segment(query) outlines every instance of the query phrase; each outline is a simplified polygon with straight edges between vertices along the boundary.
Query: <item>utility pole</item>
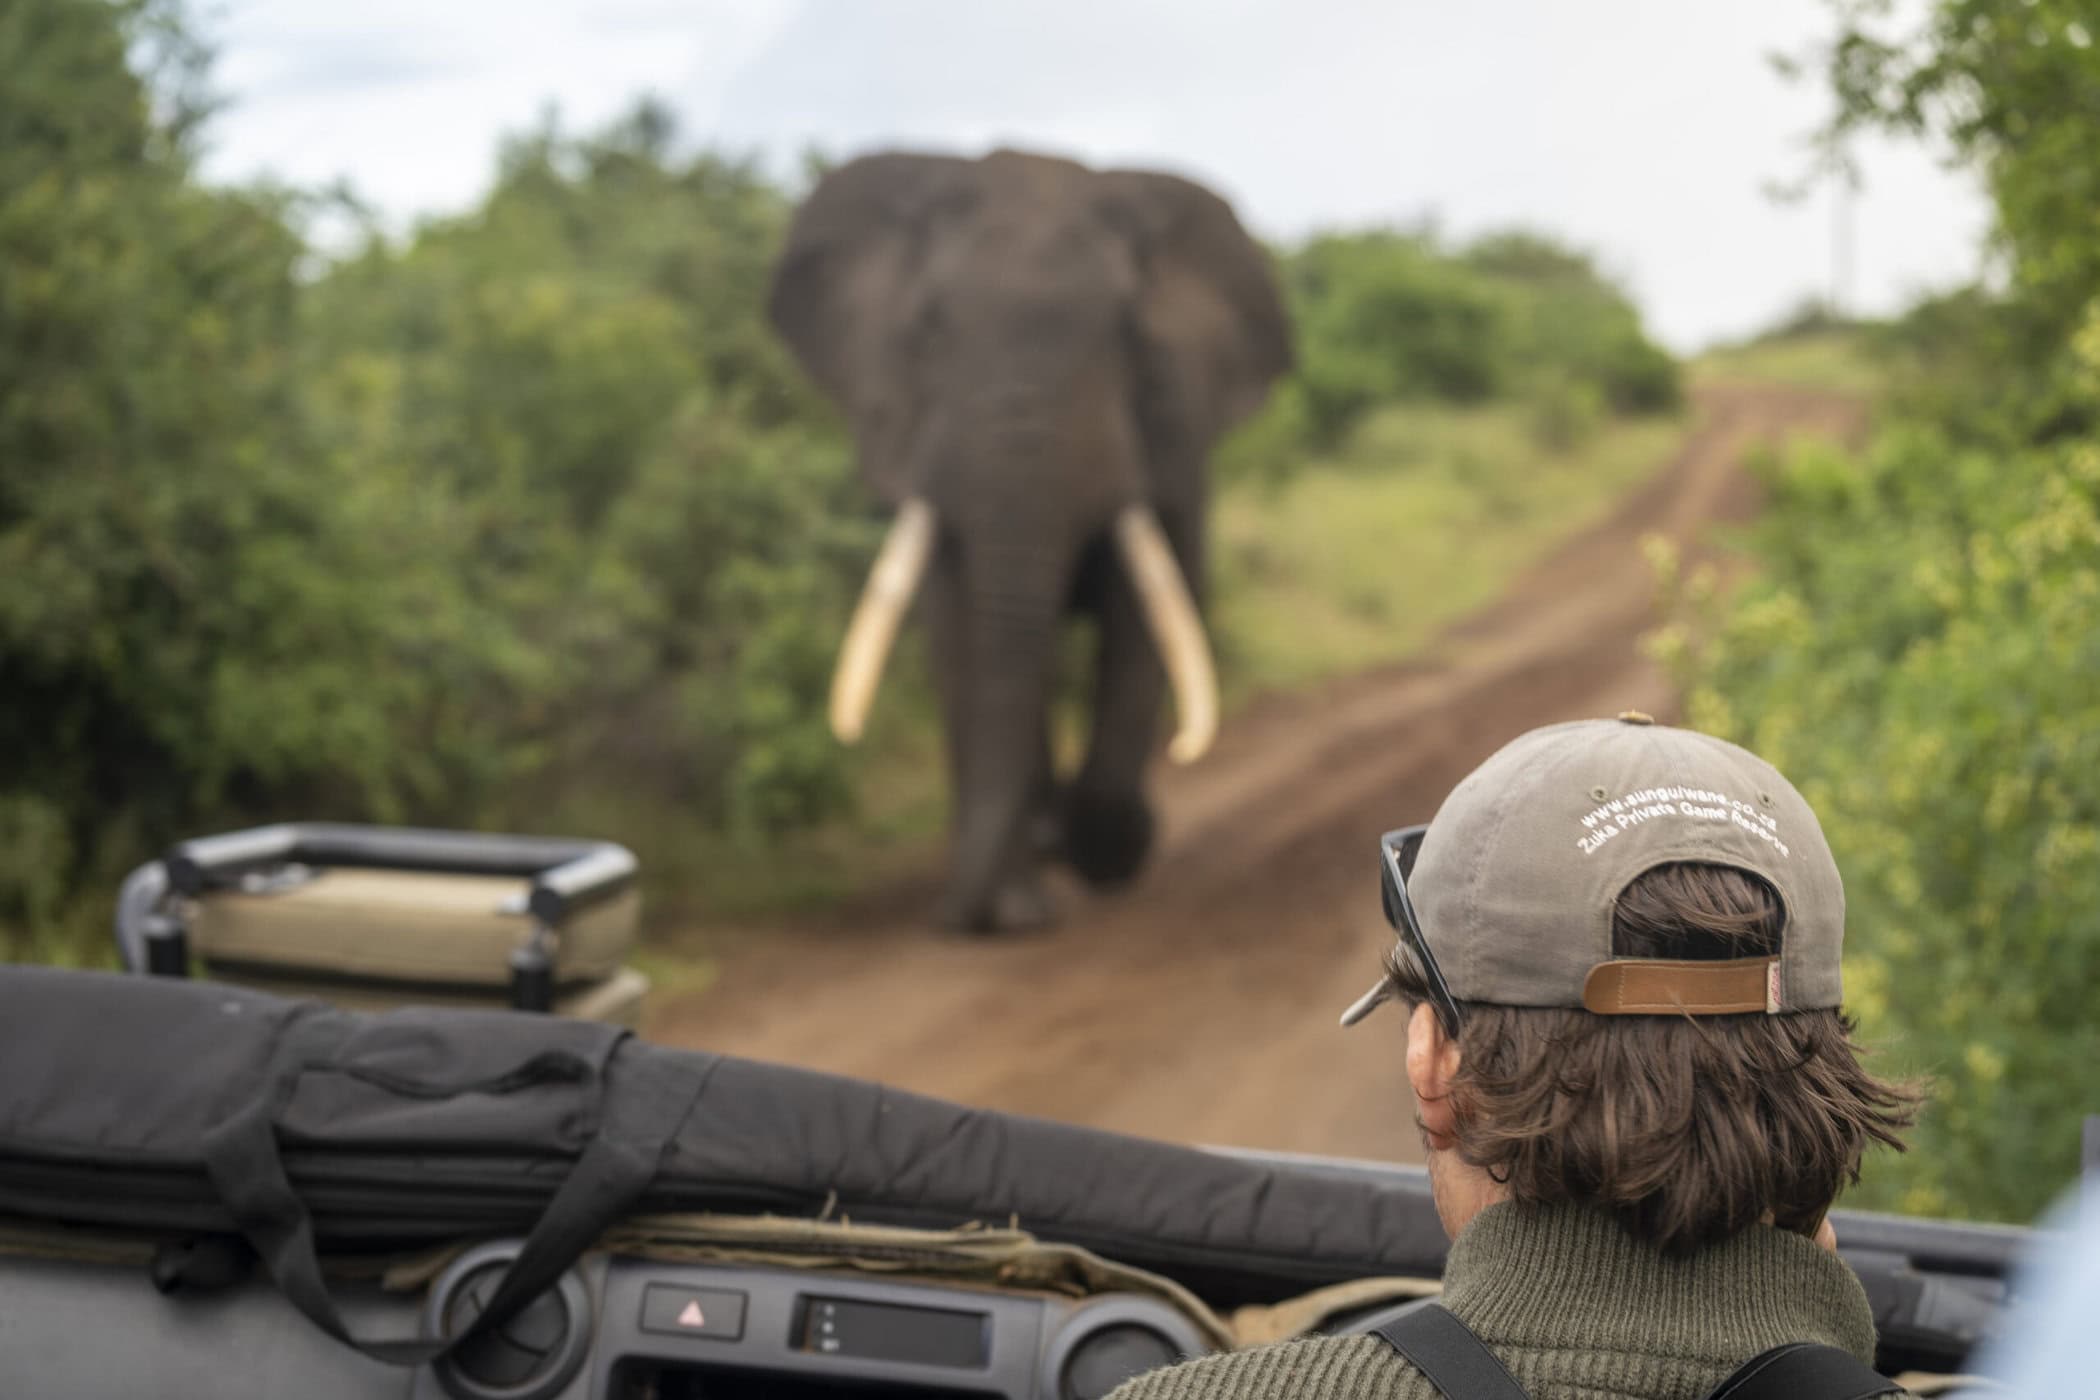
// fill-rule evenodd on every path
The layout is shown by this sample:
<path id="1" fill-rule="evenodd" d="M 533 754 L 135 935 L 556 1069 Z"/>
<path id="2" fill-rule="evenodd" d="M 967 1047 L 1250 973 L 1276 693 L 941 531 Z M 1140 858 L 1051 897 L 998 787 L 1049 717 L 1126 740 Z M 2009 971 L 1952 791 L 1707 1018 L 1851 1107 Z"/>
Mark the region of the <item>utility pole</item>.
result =
<path id="1" fill-rule="evenodd" d="M 1842 319 L 1848 315 L 1852 299 L 1853 283 L 1857 176 L 1851 171 L 1840 167 L 1834 179 L 1832 273 L 1829 308 L 1834 317 Z"/>

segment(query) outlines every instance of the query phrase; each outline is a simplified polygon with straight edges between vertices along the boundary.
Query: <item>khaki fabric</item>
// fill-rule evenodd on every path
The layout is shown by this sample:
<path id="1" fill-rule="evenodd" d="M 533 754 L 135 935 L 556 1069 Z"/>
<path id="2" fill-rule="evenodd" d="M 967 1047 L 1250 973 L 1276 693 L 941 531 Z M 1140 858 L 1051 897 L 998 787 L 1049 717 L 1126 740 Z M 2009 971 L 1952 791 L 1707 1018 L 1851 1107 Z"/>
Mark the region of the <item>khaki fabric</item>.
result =
<path id="1" fill-rule="evenodd" d="M 301 970 L 368 979 L 500 987 L 509 981 L 509 955 L 530 935 L 530 922 L 522 907 L 530 883 L 524 879 L 379 870 L 331 869 L 277 891 L 218 891 L 196 900 L 190 924 L 192 946 L 207 962 Z M 632 888 L 581 909 L 557 934 L 556 975 L 563 982 L 610 977 L 631 949 L 639 913 L 639 895 Z"/>
<path id="2" fill-rule="evenodd" d="M 996 1291 L 1038 1292 L 1077 1298 L 1113 1292 L 1140 1293 L 1161 1300 L 1187 1317 L 1218 1351 L 1301 1337 L 1343 1313 L 1436 1294 L 1440 1284 L 1430 1279 L 1382 1278 L 1348 1282 L 1270 1306 L 1244 1307 L 1224 1318 L 1172 1279 L 1109 1261 L 1079 1247 L 1042 1241 L 1023 1230 L 975 1225 L 942 1232 L 866 1225 L 843 1220 L 691 1213 L 636 1218 L 603 1236 L 593 1248 L 625 1257 L 754 1267 L 852 1272 Z M 395 1262 L 384 1277 L 386 1287 L 411 1292 L 438 1275 L 468 1245 L 459 1244 Z"/>
<path id="3" fill-rule="evenodd" d="M 638 1217 L 602 1238 L 598 1247 L 623 1256 L 766 1267 L 865 1272 L 987 1289 L 1052 1293 L 1075 1298 L 1110 1292 L 1139 1292 L 1159 1298 L 1185 1315 L 1219 1349 L 1232 1345 L 1231 1329 L 1191 1292 L 1169 1279 L 1108 1261 L 1078 1247 L 1044 1242 L 1019 1229 L 979 1227 L 932 1231 L 787 1217 L 696 1214 Z"/>
<path id="4" fill-rule="evenodd" d="M 348 980 L 318 977 L 282 976 L 245 966 L 214 966 L 211 979 L 289 998 L 319 998 L 351 1011 L 380 1011 L 411 1005 L 469 1009 L 504 1009 L 509 1005 L 507 985 L 480 988 Z M 621 968 L 608 978 L 564 988 L 556 995 L 554 1014 L 568 1018 L 600 1022 L 638 1031 L 643 1003 L 650 986 L 649 978 L 633 968 Z"/>
<path id="5" fill-rule="evenodd" d="M 1342 1315 L 1437 1296 L 1443 1290 L 1440 1280 L 1404 1277 L 1377 1277 L 1340 1283 L 1272 1305 L 1248 1306 L 1235 1310 L 1229 1321 L 1236 1347 L 1261 1346 L 1309 1336 Z"/>
<path id="6" fill-rule="evenodd" d="M 0 1215 L 0 1258 L 17 1257 L 142 1269 L 149 1265 L 159 1244 L 176 1237 L 169 1232 L 129 1232 L 93 1227 L 71 1226 L 21 1217 Z"/>

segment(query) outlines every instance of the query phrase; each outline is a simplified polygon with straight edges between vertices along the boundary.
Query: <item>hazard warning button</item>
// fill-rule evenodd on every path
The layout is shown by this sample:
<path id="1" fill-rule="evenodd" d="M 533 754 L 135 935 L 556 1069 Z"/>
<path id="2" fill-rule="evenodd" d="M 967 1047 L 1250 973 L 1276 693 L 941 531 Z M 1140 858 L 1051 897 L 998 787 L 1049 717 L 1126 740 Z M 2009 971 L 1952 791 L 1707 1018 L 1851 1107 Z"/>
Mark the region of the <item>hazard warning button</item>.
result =
<path id="1" fill-rule="evenodd" d="M 743 1331 L 747 1296 L 739 1291 L 690 1288 L 652 1283 L 645 1288 L 640 1326 L 642 1330 L 655 1333 L 732 1340 L 740 1339 Z"/>

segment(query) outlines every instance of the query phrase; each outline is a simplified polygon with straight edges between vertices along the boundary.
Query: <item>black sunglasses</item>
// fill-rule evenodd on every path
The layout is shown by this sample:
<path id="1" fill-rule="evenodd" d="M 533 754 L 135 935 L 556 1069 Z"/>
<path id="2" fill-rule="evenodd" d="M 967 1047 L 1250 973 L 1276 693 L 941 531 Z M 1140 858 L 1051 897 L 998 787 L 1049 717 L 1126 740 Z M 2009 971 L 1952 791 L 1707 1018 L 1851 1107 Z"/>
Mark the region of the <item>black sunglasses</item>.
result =
<path id="1" fill-rule="evenodd" d="M 1423 972 L 1432 1006 L 1446 1034 L 1456 1040 L 1463 1020 L 1459 1004 L 1452 995 L 1426 941 L 1406 886 L 1428 826 L 1416 825 L 1386 832 L 1380 837 L 1382 901 L 1386 919 Z"/>

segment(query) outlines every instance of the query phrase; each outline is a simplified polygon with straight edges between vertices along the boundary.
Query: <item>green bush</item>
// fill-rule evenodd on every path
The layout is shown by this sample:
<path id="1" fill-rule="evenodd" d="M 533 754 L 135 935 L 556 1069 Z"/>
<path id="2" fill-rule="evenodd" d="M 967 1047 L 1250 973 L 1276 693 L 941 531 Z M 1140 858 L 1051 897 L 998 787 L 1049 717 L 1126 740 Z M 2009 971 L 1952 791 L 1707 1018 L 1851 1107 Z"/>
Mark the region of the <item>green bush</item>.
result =
<path id="1" fill-rule="evenodd" d="M 1500 389 L 1502 322 L 1509 312 L 1505 299 L 1486 279 L 1472 276 L 1421 241 L 1389 232 L 1317 237 L 1289 258 L 1287 276 L 1299 345 L 1298 381 L 1304 397 L 1308 430 L 1315 446 L 1332 446 L 1372 405 L 1410 397 L 1434 397 L 1456 402 L 1479 401 Z"/>
<path id="2" fill-rule="evenodd" d="M 1283 420 L 1302 427 L 1305 444 L 1319 451 L 1335 448 L 1373 406 L 1422 398 L 1465 405 L 1499 397 L 1558 402 L 1563 418 L 1591 398 L 1615 413 L 1670 411 L 1681 400 L 1677 364 L 1646 337 L 1632 304 L 1585 257 L 1539 235 L 1517 232 L 1493 235 L 1453 254 L 1423 236 L 1372 231 L 1320 236 L 1285 256 L 1283 266 L 1298 339 L 1299 363 L 1288 407 L 1260 430 L 1273 437 Z"/>
<path id="3" fill-rule="evenodd" d="M 43 917 L 84 867 L 97 866 L 126 809 L 156 817 L 178 807 L 211 810 L 235 800 L 248 780 L 355 767 L 372 739 L 362 705 L 343 709 L 337 693 L 377 626 L 369 601 L 330 579 L 365 575 L 372 545 L 336 507 L 355 484 L 305 453 L 302 417 L 280 355 L 295 320 L 300 242 L 286 225 L 282 200 L 202 189 L 192 179 L 179 123 L 150 115 L 154 98 L 126 67 L 127 49 L 157 12 L 98 4 L 10 5 L 0 18 L 0 475 L 0 677 L 0 743 L 8 754 L 0 801 L 16 847 L 0 880 L 0 920 Z M 328 638 L 334 653 L 303 669 L 283 655 L 298 633 Z"/>
<path id="4" fill-rule="evenodd" d="M 2100 440 L 2002 452 L 1964 448 L 1927 424 L 1890 427 L 1856 460 L 1826 447 L 1797 450 L 1773 473 L 1771 510 L 1754 537 L 1766 570 L 1695 659 L 1689 723 L 1739 740 L 1790 774 L 1819 812 L 1847 879 L 1847 1001 L 1900 1067 L 1927 1072 L 1937 1084 L 1908 1156 L 1875 1162 L 1866 1187 L 1869 1202 L 1910 1211 L 2028 1220 L 2075 1176 L 2081 1116 L 2100 1111 L 2100 1026 L 2091 1015 L 2100 972 L 2100 628 Z"/>
<path id="5" fill-rule="evenodd" d="M 546 770 L 658 794 L 710 822 L 762 833 L 820 818 L 843 801 L 846 760 L 824 731 L 818 696 L 868 540 L 841 445 L 764 322 L 759 302 L 788 212 L 787 199 L 746 168 L 707 157 L 674 158 L 668 117 L 647 105 L 606 133 L 581 141 L 546 130 L 510 145 L 498 185 L 481 208 L 395 247 L 378 240 L 318 282 L 307 301 L 307 351 L 326 420 L 363 460 L 412 464 L 422 490 L 447 499 L 458 584 L 540 668 L 510 707 L 526 724 L 492 727 L 487 737 L 513 754 L 511 780 Z M 504 798 L 501 775 L 486 800 Z"/>
<path id="6" fill-rule="evenodd" d="M 1506 378 L 1550 391 L 1555 383 L 1587 386 L 1614 412 L 1630 414 L 1665 412 L 1679 406 L 1681 390 L 1675 359 L 1647 338 L 1632 302 L 1597 271 L 1591 260 L 1547 238 L 1514 230 L 1485 237 L 1462 252 L 1461 263 L 1510 289 L 1511 322 L 1505 329 Z"/>
<path id="7" fill-rule="evenodd" d="M 73 927 L 69 901 L 106 902 L 122 868 L 176 835 L 287 814 L 558 827 L 564 805 L 671 804 L 721 831 L 766 834 L 835 812 L 846 797 L 846 759 L 824 731 L 820 699 L 839 625 L 872 542 L 838 439 L 765 327 L 759 301 L 789 203 L 742 166 L 671 154 L 668 123 L 651 107 L 592 139 L 546 130 L 511 145 L 497 186 L 480 207 L 397 244 L 379 237 L 311 279 L 290 198 L 201 186 L 184 143 L 189 105 L 131 72 L 126 59 L 154 47 L 193 59 L 173 11 L 141 5 L 39 0 L 0 12 L 0 549 L 0 741 L 11 755 L 0 788 L 0 928 Z"/>
<path id="8" fill-rule="evenodd" d="M 1538 445 L 1553 453 L 1568 453 L 1589 441 L 1605 422 L 1605 404 L 1601 391 L 1592 383 L 1565 375 L 1555 375 L 1536 385 L 1530 395 L 1529 412 L 1531 435 Z"/>
<path id="9" fill-rule="evenodd" d="M 1796 452 L 1775 469 L 1770 514 L 1753 535 L 1764 576 L 1727 607 L 1714 632 L 1680 628 L 1663 639 L 1694 679 L 1692 722 L 1740 738 L 1794 776 L 1821 813 L 1848 880 L 1847 995 L 1873 1037 L 1892 1041 L 1896 1063 L 1928 1072 L 1937 1083 L 1909 1155 L 1871 1167 L 1866 1200 L 1911 1210 L 2029 1220 L 2075 1179 L 2081 1119 L 2100 1108 L 2100 714 L 2100 288 L 2100 232 L 2091 221 L 2100 168 L 2085 99 L 2100 75 L 2087 6 L 2051 0 L 1937 0 L 1916 35 L 1887 38 L 1880 7 L 1846 7 L 1828 72 L 1841 104 L 1832 139 L 1869 127 L 1938 135 L 1986 174 L 2010 273 L 2002 294 L 1976 289 L 1930 300 L 1879 336 L 1902 370 L 1874 443 L 1857 457 L 1824 448 Z"/>

